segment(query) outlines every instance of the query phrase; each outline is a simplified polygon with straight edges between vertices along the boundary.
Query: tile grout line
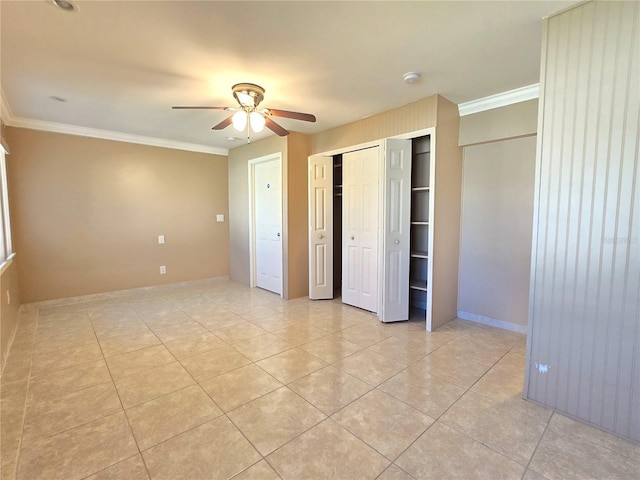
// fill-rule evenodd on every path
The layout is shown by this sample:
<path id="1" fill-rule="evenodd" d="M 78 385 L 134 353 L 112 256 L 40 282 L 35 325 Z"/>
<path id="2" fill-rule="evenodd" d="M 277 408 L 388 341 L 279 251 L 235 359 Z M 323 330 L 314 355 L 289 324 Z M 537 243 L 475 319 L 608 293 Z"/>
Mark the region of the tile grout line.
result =
<path id="1" fill-rule="evenodd" d="M 522 480 L 524 479 L 532 461 L 545 435 L 553 417 L 557 413 L 554 410 L 547 421 L 544 429 L 531 455 L 523 473 Z M 541 473 L 540 475 L 544 477 Z"/>
<path id="2" fill-rule="evenodd" d="M 482 375 L 454 402 L 438 417 L 437 422 L 456 404 L 479 382 L 505 357 L 509 354 L 514 347 L 512 347 L 506 352 Z M 454 425 L 451 425 L 445 422 L 441 422 L 446 426 L 474 441 L 482 445 L 518 465 L 523 466 L 521 463 L 513 459 L 489 445 L 474 438 Z M 538 445 L 542 437 L 542 436 L 546 430 L 546 425 L 543 433 L 538 441 Z M 525 474 L 528 467 L 524 467 L 523 475 Z M 529 464 L 533 457 L 533 453 L 528 462 Z M 551 415 L 547 422 L 547 426 L 551 418 Z M 486 398 L 484 395 L 478 394 Z"/>
<path id="3" fill-rule="evenodd" d="M 166 393 L 139 403 L 128 408 L 132 408 L 134 407 L 166 396 L 189 388 L 194 385 L 198 385 L 211 400 L 216 407 L 223 413 L 216 418 L 209 420 L 205 421 L 186 430 L 170 437 L 144 450 L 145 451 L 149 450 L 168 441 L 173 439 L 178 436 L 201 426 L 210 421 L 212 421 L 218 418 L 224 414 L 223 410 L 217 404 L 204 389 L 195 379 L 191 374 L 171 352 L 167 348 L 165 343 L 160 339 L 156 336 L 160 342 L 160 343 L 164 348 L 168 350 L 171 355 L 176 363 L 180 364 L 180 365 L 186 372 L 190 376 L 194 383 L 193 385 L 190 385 L 183 388 Z M 115 385 L 115 381 L 114 381 L 110 370 L 107 363 L 107 367 L 119 399 L 124 413 L 128 423 L 130 432 L 138 450 L 138 454 L 142 460 L 143 464 L 145 467 L 148 476 L 151 478 L 151 474 L 148 466 L 143 454 L 143 450 L 141 450 L 137 439 L 134 433 L 132 428 L 130 419 L 126 409 L 125 409 L 121 399 L 120 394 Z M 118 462 L 111 465 L 105 468 L 105 469 L 117 464 L 122 462 Z M 148 371 L 152 369 L 158 367 L 153 367 L 143 371 Z M 155 336 L 155 332 L 151 329 L 150 330 Z M 139 314 L 133 310 L 140 319 Z M 138 351 L 148 347 L 143 348 L 135 351 Z M 147 323 L 142 320 L 145 325 Z M 106 364 L 106 357 L 104 359 Z M 126 352 L 127 354 L 132 352 Z M 166 364 L 162 365 L 159 366 L 168 365 Z M 104 352 L 102 356 L 104 357 Z M 136 373 L 141 373 L 140 371 Z M 174 362 L 169 362 L 172 363 Z M 132 375 L 127 375 L 130 376 Z M 125 378 L 127 377 L 122 377 Z M 96 473 L 98 472 L 93 472 Z"/>
<path id="4" fill-rule="evenodd" d="M 393 466 L 397 468 L 402 472 L 407 475 L 410 479 L 415 480 L 416 480 L 414 476 L 411 475 L 399 466 L 393 462 L 391 462 L 387 467 L 387 468 L 380 473 L 376 478 L 376 480 L 380 479 L 385 472 L 386 472 Z"/>
<path id="5" fill-rule="evenodd" d="M 148 476 L 151 478 L 151 475 L 145 461 L 137 439 L 133 431 L 130 420 L 121 398 L 120 393 L 117 387 L 111 371 L 104 355 L 100 342 L 98 340 L 98 345 L 110 377 L 121 407 L 129 428 L 129 432 L 134 441 L 135 444 Z M 118 464 L 119 462 L 106 466 L 104 470 Z M 91 323 L 92 327 L 93 329 L 93 323 Z M 123 461 L 127 459 L 121 460 Z M 94 331 L 95 334 L 95 328 Z"/>
<path id="6" fill-rule="evenodd" d="M 33 358 L 35 351 L 35 346 L 40 313 L 40 309 L 38 306 L 35 323 L 35 330 L 32 343 L 30 358 L 29 373 L 28 375 L 22 414 L 22 419 L 20 427 L 20 433 L 18 439 L 14 470 L 14 477 L 17 479 L 19 475 L 20 459 L 22 455 L 22 444 L 24 433 L 24 427 L 26 419 L 27 407 L 27 401 L 31 380 L 31 374 L 33 367 Z"/>
<path id="7" fill-rule="evenodd" d="M 465 395 L 472 389 L 474 385 L 480 381 L 502 358 L 508 354 L 511 349 L 510 349 L 502 355 L 496 362 L 469 387 L 448 407 L 437 417 L 428 416 L 436 420 L 430 425 L 418 436 L 403 450 L 400 453 L 392 462 L 393 464 L 405 453 L 410 449 L 412 445 L 416 442 L 430 429 L 439 422 L 442 417 Z M 464 435 L 468 438 L 486 447 L 512 461 L 512 459 L 488 446 L 483 443 L 476 440 L 468 435 L 464 432 L 460 432 L 457 428 L 449 427 L 455 430 Z M 406 405 L 411 406 L 402 401 L 403 400 L 397 399 Z M 433 352 L 431 353 L 422 358 L 425 358 Z M 437 348 L 435 351 L 442 347 Z M 447 424 L 444 425 L 448 426 Z"/>

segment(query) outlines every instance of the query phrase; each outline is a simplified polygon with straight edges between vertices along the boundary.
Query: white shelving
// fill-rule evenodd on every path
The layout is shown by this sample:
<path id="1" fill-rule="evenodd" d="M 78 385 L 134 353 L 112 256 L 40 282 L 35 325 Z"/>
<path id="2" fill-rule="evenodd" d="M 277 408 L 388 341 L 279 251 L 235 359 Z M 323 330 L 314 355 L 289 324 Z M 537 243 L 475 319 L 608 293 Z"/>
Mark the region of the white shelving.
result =
<path id="1" fill-rule="evenodd" d="M 410 308 L 426 309 L 429 286 L 427 281 L 428 275 L 430 246 L 429 241 L 429 227 L 430 223 L 429 210 L 431 190 L 430 179 L 430 136 L 425 136 L 413 140 L 412 150 L 412 165 L 411 234 L 410 275 Z"/>

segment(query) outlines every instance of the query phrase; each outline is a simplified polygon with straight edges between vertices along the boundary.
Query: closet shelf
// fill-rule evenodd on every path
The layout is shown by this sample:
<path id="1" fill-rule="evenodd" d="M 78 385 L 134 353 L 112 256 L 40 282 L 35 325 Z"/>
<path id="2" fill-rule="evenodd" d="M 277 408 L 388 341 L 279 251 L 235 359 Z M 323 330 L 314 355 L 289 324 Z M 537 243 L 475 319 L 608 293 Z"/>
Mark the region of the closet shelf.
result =
<path id="1" fill-rule="evenodd" d="M 412 279 L 410 279 L 410 281 L 409 288 L 415 290 L 423 291 L 427 292 L 427 285 L 426 280 Z"/>
<path id="2" fill-rule="evenodd" d="M 415 192 L 425 191 L 429 191 L 430 187 L 428 186 L 420 186 L 418 187 L 412 187 L 412 189 L 411 190 Z"/>
<path id="3" fill-rule="evenodd" d="M 411 221 L 411 225 L 421 225 L 428 226 L 429 224 L 429 222 L 427 221 Z"/>
<path id="4" fill-rule="evenodd" d="M 427 259 L 429 258 L 428 252 L 424 251 L 412 251 L 410 255 L 412 258 L 416 258 Z"/>

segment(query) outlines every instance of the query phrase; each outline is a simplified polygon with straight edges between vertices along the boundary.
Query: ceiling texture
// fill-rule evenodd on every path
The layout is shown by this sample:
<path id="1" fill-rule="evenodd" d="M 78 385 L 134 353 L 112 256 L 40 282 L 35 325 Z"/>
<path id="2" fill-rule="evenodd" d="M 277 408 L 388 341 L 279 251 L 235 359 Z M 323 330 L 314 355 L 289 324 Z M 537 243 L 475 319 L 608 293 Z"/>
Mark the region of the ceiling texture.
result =
<path id="1" fill-rule="evenodd" d="M 349 123 L 439 93 L 456 104 L 538 83 L 543 17 L 577 3 L 573 1 L 379 1 L 296 2 L 76 0 L 76 12 L 63 11 L 48 0 L 14 1 L 0 0 L 2 116 L 5 124 L 57 130 L 102 131 L 201 146 L 203 150 L 222 153 L 247 141 L 232 127 L 217 132 L 210 129 L 229 113 L 215 110 L 171 110 L 172 105 L 237 106 L 231 92 L 232 85 L 242 82 L 256 83 L 267 90 L 261 106 L 316 114 L 316 124 L 280 118 L 274 119 L 288 130 L 311 134 Z M 405 85 L 402 75 L 410 71 L 420 72 L 420 81 Z M 253 141 L 274 134 L 267 130 L 251 136 Z"/>

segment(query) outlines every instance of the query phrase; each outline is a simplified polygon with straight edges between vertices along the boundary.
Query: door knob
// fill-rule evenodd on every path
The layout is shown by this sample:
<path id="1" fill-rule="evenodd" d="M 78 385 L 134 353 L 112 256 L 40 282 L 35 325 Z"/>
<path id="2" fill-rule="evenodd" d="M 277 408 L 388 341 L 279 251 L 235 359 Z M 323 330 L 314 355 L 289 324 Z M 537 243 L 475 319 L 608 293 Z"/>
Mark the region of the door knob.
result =
<path id="1" fill-rule="evenodd" d="M 394 242 L 397 246 L 400 242 L 397 238 Z"/>
<path id="2" fill-rule="evenodd" d="M 351 236 L 351 240 L 354 240 L 356 238 L 353 236 Z"/>
<path id="3" fill-rule="evenodd" d="M 323 239 L 325 237 L 321 234 L 319 234 L 318 237 L 319 239 Z"/>

